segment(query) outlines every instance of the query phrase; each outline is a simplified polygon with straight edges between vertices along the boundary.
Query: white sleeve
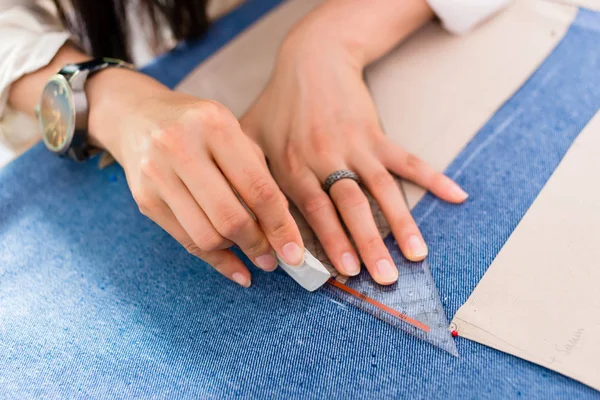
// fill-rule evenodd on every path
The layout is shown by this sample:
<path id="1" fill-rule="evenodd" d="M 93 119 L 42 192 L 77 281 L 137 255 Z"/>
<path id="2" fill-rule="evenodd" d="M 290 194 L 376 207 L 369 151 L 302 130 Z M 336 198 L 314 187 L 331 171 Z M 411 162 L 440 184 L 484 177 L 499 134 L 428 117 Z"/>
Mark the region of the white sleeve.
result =
<path id="1" fill-rule="evenodd" d="M 57 18 L 37 3 L 33 1 L 22 1 L 0 0 L 0 51 L 0 99 L 0 126 L 7 110 L 8 92 L 12 83 L 24 75 L 46 66 L 70 36 L 62 27 Z"/>
<path id="2" fill-rule="evenodd" d="M 427 0 L 429 5 L 442 22 L 445 29 L 454 34 L 463 34 L 467 32 L 479 23 L 486 19 L 508 5 L 511 0 Z"/>

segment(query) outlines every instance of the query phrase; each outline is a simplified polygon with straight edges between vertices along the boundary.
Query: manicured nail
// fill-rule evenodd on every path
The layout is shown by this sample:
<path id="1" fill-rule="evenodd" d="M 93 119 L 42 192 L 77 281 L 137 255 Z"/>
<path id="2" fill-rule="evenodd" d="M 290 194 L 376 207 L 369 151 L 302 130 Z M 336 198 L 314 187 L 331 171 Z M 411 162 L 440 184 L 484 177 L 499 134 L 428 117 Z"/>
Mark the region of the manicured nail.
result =
<path id="1" fill-rule="evenodd" d="M 395 282 L 398 278 L 398 272 L 396 268 L 391 264 L 389 260 L 385 259 L 381 259 L 376 263 L 376 267 L 377 271 L 380 276 L 381 280 L 387 283 L 391 283 Z"/>
<path id="2" fill-rule="evenodd" d="M 420 237 L 416 235 L 412 235 L 407 239 L 408 247 L 409 251 L 412 258 L 420 258 L 425 257 L 428 253 L 428 248 Z"/>
<path id="3" fill-rule="evenodd" d="M 248 278 L 243 274 L 239 272 L 236 272 L 232 274 L 232 278 L 235 282 L 244 287 L 247 288 L 251 285 L 250 279 Z"/>
<path id="4" fill-rule="evenodd" d="M 452 181 L 450 181 L 450 190 L 452 197 L 458 201 L 462 202 L 466 200 L 469 196 L 459 185 Z"/>
<path id="5" fill-rule="evenodd" d="M 286 243 L 282 248 L 282 254 L 284 261 L 288 264 L 292 266 L 298 266 L 303 263 L 304 253 L 302 249 L 294 242 Z"/>
<path id="6" fill-rule="evenodd" d="M 275 257 L 271 254 L 266 254 L 260 256 L 255 259 L 256 263 L 259 267 L 265 271 L 269 272 L 274 271 L 277 267 L 277 261 Z"/>
<path id="7" fill-rule="evenodd" d="M 360 272 L 360 266 L 358 262 L 355 257 L 351 253 L 347 252 L 342 255 L 342 264 L 345 270 L 348 275 L 353 276 L 358 275 Z"/>

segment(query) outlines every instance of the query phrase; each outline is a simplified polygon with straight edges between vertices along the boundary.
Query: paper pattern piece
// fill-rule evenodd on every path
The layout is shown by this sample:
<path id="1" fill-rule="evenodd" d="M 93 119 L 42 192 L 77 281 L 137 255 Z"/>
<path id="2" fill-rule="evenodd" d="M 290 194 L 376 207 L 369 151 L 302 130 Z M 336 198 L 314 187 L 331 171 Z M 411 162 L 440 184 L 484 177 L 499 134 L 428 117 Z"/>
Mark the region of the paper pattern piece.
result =
<path id="1" fill-rule="evenodd" d="M 600 113 L 598 113 L 579 135 L 529 210 L 515 230 L 467 301 L 456 313 L 453 324 L 461 336 L 528 360 L 568 376 L 600 391 L 600 263 L 597 249 L 600 230 L 600 213 L 598 209 L 600 194 Z"/>
<path id="2" fill-rule="evenodd" d="M 451 36 L 437 24 L 428 24 L 417 34 L 368 70 L 367 79 L 377 105 L 385 131 L 409 151 L 417 155 L 439 170 L 444 170 L 501 105 L 514 93 L 537 68 L 565 34 L 577 11 L 575 7 L 538 0 L 520 0 L 512 3 L 510 7 L 465 36 Z M 412 184 L 406 184 L 406 193 L 412 208 L 424 194 L 424 190 Z"/>
<path id="3" fill-rule="evenodd" d="M 466 36 L 452 36 L 435 22 L 428 24 L 384 58 L 368 68 L 366 72 L 367 80 L 380 113 L 384 130 L 397 142 L 438 169 L 443 170 L 503 103 L 515 92 L 551 51 L 566 32 L 576 13 L 575 7 L 538 0 L 519 0 Z M 268 80 L 278 47 L 293 24 L 322 2 L 322 0 L 291 0 L 279 7 L 246 31 L 197 68 L 176 89 L 200 97 L 213 99 L 225 105 L 237 116 L 241 116 L 260 92 Z M 292 206 L 292 212 L 300 228 L 307 249 L 337 276 L 337 272 L 332 266 L 318 240 L 298 210 Z M 391 232 L 374 199 L 368 196 L 381 236 L 385 237 Z M 425 192 L 411 184 L 402 183 L 411 209 Z"/>

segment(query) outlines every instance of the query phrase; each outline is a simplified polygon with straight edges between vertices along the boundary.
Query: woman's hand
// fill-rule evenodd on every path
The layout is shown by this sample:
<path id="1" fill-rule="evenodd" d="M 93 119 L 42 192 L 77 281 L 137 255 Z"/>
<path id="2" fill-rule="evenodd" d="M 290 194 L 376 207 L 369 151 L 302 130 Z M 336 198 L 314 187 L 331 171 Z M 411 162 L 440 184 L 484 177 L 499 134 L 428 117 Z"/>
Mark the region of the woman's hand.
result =
<path id="1" fill-rule="evenodd" d="M 85 89 L 90 111 L 88 124 L 92 143 L 109 151 L 124 168 L 131 191 L 142 213 L 151 218 L 176 239 L 191 253 L 203 259 L 224 275 L 243 286 L 250 286 L 250 273 L 240 259 L 227 249 L 236 243 L 250 260 L 265 271 L 276 269 L 275 250 L 289 265 L 299 265 L 303 260 L 303 244 L 298 228 L 289 212 L 287 202 L 268 170 L 262 152 L 241 130 L 238 122 L 229 111 L 219 104 L 174 92 L 148 76 L 128 70 L 109 68 L 93 75 L 87 80 Z M 10 104 L 17 109 L 31 113 L 48 78 L 66 64 L 88 61 L 89 57 L 67 42 L 47 66 L 23 77 L 13 84 L 9 96 Z M 237 198 L 236 191 L 256 217 L 256 221 Z"/>
<path id="2" fill-rule="evenodd" d="M 312 29 L 310 18 L 288 36 L 280 50 L 274 72 L 267 87 L 242 119 L 242 127 L 264 150 L 275 178 L 283 190 L 298 207 L 319 238 L 331 261 L 340 272 L 347 275 L 359 274 L 359 259 L 342 225 L 342 220 L 353 239 L 364 263 L 375 280 L 382 284 L 391 284 L 397 280 L 398 272 L 375 224 L 367 198 L 357 183 L 349 179 L 340 180 L 331 187 L 329 195 L 322 190 L 322 184 L 328 175 L 337 170 L 349 169 L 357 173 L 366 187 L 378 202 L 404 255 L 411 260 L 422 260 L 427 254 L 427 248 L 390 171 L 423 187 L 442 199 L 454 203 L 463 202 L 468 196 L 458 185 L 386 137 L 379 124 L 377 112 L 362 76 L 363 63 L 338 41 L 329 40 L 336 35 L 333 27 Z"/>
<path id="3" fill-rule="evenodd" d="M 274 250 L 291 265 L 299 265 L 303 259 L 303 242 L 297 227 L 289 211 L 287 202 L 268 170 L 261 150 L 242 132 L 236 118 L 222 105 L 174 92 L 140 74 L 119 70 L 101 72 L 88 82 L 88 94 L 91 104 L 90 129 L 96 141 L 111 152 L 124 168 L 129 186 L 141 212 L 153 220 L 180 242 L 189 252 L 203 259 L 225 276 L 246 287 L 250 285 L 250 274 L 242 262 L 228 248 L 235 243 L 259 267 L 266 271 L 273 271 L 277 265 Z M 107 87 L 119 88 L 119 84 L 128 88 L 126 93 L 111 97 L 106 95 Z M 237 197 L 236 192 L 256 217 L 255 221 Z M 139 87 L 131 85 L 140 79 Z"/>

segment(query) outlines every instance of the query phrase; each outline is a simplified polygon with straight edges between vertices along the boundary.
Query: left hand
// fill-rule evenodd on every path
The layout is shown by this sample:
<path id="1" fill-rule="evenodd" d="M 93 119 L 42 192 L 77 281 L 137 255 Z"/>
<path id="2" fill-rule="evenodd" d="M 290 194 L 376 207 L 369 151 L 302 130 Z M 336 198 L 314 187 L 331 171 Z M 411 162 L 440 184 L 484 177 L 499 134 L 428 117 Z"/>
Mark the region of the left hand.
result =
<path id="1" fill-rule="evenodd" d="M 269 161 L 272 173 L 282 189 L 298 207 L 318 237 L 333 265 L 344 275 L 357 275 L 360 270 L 359 260 L 338 216 L 338 212 L 353 238 L 361 257 L 373 278 L 380 284 L 391 284 L 397 280 L 398 272 L 376 226 L 367 198 L 357 183 L 349 179 L 340 180 L 331 187 L 329 196 L 322 190 L 322 184 L 329 174 L 339 169 L 349 169 L 356 172 L 380 206 L 403 253 L 410 260 L 417 261 L 425 258 L 428 251 L 421 234 L 390 171 L 423 187 L 445 201 L 458 204 L 466 200 L 467 194 L 454 182 L 396 144 L 383 133 L 378 120 L 378 114 L 362 76 L 363 66 L 353 58 L 351 52 L 329 43 L 325 35 L 313 36 L 304 32 L 292 32 L 280 50 L 274 72 L 268 85 L 241 121 L 243 130 L 260 145 Z"/>

